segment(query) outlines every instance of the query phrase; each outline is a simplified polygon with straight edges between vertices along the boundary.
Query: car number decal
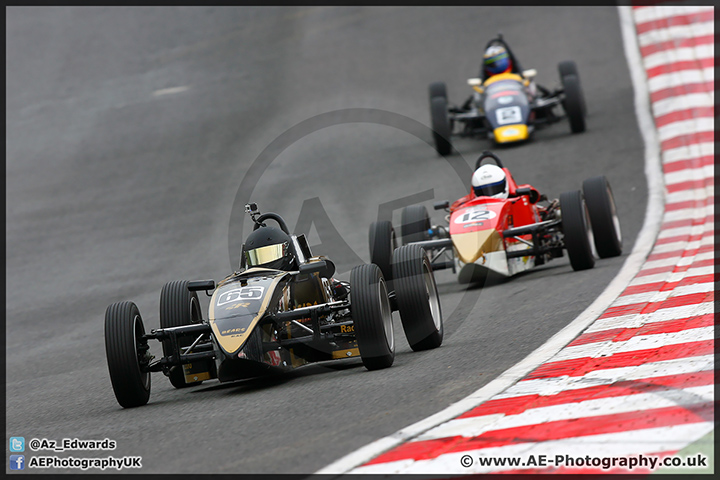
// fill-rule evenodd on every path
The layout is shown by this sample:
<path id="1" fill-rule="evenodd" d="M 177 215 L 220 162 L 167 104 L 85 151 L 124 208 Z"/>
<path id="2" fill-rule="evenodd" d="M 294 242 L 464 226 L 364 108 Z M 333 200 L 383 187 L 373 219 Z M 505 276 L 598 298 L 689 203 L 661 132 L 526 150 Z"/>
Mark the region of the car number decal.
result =
<path id="1" fill-rule="evenodd" d="M 458 216 L 454 221 L 454 223 L 459 224 L 463 224 L 482 221 L 491 219 L 496 217 L 496 213 L 493 211 L 485 209 L 485 207 L 475 207 L 465 211 L 463 214 Z"/>
<path id="2" fill-rule="evenodd" d="M 521 108 L 518 106 L 510 106 L 512 107 L 507 107 L 496 110 L 496 115 L 497 123 L 501 125 L 515 123 L 521 123 L 522 121 Z"/>
<path id="3" fill-rule="evenodd" d="M 217 307 L 241 300 L 250 300 L 261 299 L 264 293 L 265 287 L 261 286 L 247 286 L 226 291 L 219 295 L 216 303 Z"/>

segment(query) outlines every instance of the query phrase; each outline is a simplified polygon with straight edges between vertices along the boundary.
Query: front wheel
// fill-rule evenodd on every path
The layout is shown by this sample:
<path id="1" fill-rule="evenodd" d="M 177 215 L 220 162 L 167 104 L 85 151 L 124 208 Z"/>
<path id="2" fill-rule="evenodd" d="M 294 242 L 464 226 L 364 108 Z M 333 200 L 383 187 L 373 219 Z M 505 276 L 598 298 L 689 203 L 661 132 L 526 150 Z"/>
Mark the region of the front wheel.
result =
<path id="1" fill-rule="evenodd" d="M 147 404 L 150 395 L 151 385 L 150 373 L 148 367 L 150 358 L 148 341 L 143 338 L 145 331 L 141 316 L 137 307 L 134 303 L 126 301 L 112 304 L 107 308 L 105 316 L 105 344 L 108 367 L 114 393 L 119 404 L 125 408 L 137 407 Z"/>
<path id="2" fill-rule="evenodd" d="M 429 259 L 422 248 L 416 245 L 406 245 L 396 250 L 393 259 L 393 274 L 395 279 L 396 297 L 403 327 L 410 347 L 415 351 L 435 348 L 441 345 L 443 338 L 443 328 L 442 315 L 438 291 Z"/>
<path id="3" fill-rule="evenodd" d="M 573 270 L 577 271 L 593 268 L 595 261 L 591 244 L 592 230 L 586 206 L 581 192 L 577 189 L 576 191 L 566 192 L 560 195 L 560 206 L 565 246 L 567 250 Z"/>
<path id="4" fill-rule="evenodd" d="M 592 227 L 595 245 L 599 258 L 605 258 L 619 256 L 622 252 L 622 238 L 619 221 L 612 191 L 606 177 L 602 175 L 588 179 L 583 182 L 583 191 Z"/>
<path id="5" fill-rule="evenodd" d="M 430 99 L 431 115 L 431 121 L 433 133 L 433 138 L 436 150 L 439 155 L 449 155 L 452 149 L 451 138 L 451 129 L 447 106 L 447 99 L 441 96 L 437 96 Z"/>
<path id="6" fill-rule="evenodd" d="M 393 364 L 395 353 L 394 334 L 391 308 L 386 285 L 380 268 L 374 264 L 365 264 L 353 268 L 350 275 L 351 301 L 351 313 L 353 320 L 355 333 L 362 362 L 368 370 L 375 370 L 389 367 Z"/>

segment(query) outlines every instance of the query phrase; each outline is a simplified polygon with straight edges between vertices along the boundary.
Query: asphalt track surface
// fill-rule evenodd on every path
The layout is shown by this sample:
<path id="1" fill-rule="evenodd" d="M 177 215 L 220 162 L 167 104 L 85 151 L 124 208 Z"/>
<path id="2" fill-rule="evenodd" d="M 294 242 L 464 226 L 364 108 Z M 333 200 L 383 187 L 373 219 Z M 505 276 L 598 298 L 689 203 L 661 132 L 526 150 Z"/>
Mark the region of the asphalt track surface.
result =
<path id="1" fill-rule="evenodd" d="M 642 152 L 616 7 L 456 8 L 338 7 L 7 8 L 6 316 L 7 437 L 113 439 L 119 444 L 113 452 L 58 452 L 59 457 L 142 455 L 143 473 L 310 473 L 372 441 L 429 416 L 473 392 L 525 357 L 584 310 L 616 275 L 643 222 L 647 194 Z M 102 317 L 108 304 L 125 299 L 136 302 L 148 329 L 157 328 L 159 293 L 165 281 L 225 277 L 236 265 L 242 238 L 250 229 L 233 215 L 247 196 L 263 210 L 281 213 L 294 230 L 304 203 L 315 222 L 308 235 L 315 252 L 336 259 L 342 280 L 356 261 L 368 262 L 367 229 L 381 204 L 419 194 L 425 205 L 466 194 L 470 178 L 462 178 L 429 146 L 430 133 L 409 134 L 396 119 L 403 117 L 429 125 L 427 85 L 437 79 L 447 81 L 450 100 L 460 104 L 470 92 L 464 80 L 476 74 L 482 46 L 500 30 L 526 68 L 537 68 L 539 84 L 558 86 L 557 63 L 568 58 L 577 61 L 589 111 L 586 133 L 571 136 L 567 122 L 539 131 L 530 144 L 496 150 L 519 183 L 530 183 L 551 198 L 580 186 L 584 179 L 604 172 L 610 180 L 620 212 L 625 255 L 597 262 L 593 270 L 573 273 L 566 256 L 507 282 L 466 290 L 449 271 L 436 273 L 445 317 L 445 341 L 439 349 L 413 354 L 395 317 L 397 355 L 392 368 L 368 373 L 357 358 L 307 367 L 278 378 L 221 384 L 213 380 L 193 389 L 175 390 L 163 375 L 155 373 L 149 405 L 124 411 L 114 400 L 105 360 Z M 237 191 L 256 158 L 287 130 L 292 138 L 267 154 L 272 161 L 249 191 Z M 468 167 L 490 143 L 462 138 L 454 143 Z M 384 110 L 362 118 L 396 126 L 357 122 L 357 108 Z M 443 217 L 431 211 L 435 224 Z"/>

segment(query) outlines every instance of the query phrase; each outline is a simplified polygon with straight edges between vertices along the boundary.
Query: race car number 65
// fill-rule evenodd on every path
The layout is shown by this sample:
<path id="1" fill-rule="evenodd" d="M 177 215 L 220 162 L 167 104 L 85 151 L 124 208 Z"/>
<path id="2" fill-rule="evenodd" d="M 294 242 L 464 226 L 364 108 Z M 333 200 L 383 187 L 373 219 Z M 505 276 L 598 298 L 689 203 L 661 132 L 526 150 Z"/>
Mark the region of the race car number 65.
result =
<path id="1" fill-rule="evenodd" d="M 217 306 L 220 306 L 240 300 L 246 300 L 262 298 L 264 291 L 264 286 L 245 286 L 247 287 L 236 288 L 223 293 L 218 296 Z"/>

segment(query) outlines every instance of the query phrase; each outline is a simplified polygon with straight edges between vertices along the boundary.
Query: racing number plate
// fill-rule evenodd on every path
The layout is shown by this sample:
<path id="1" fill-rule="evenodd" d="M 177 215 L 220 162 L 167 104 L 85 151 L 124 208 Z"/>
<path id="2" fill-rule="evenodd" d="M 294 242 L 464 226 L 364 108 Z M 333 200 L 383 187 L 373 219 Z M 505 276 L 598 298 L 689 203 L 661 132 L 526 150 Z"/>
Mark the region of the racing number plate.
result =
<path id="1" fill-rule="evenodd" d="M 496 217 L 496 212 L 489 210 L 482 206 L 476 206 L 468 209 L 461 215 L 459 215 L 455 218 L 454 223 L 459 224 L 463 224 L 473 222 L 478 222 L 488 220 Z"/>
<path id="2" fill-rule="evenodd" d="M 224 292 L 218 296 L 217 303 L 216 302 L 217 307 L 241 300 L 254 300 L 261 299 L 265 290 L 263 286 L 246 286 L 244 287 L 238 288 Z"/>
<path id="3" fill-rule="evenodd" d="M 521 123 L 522 119 L 521 108 L 518 106 L 512 106 L 510 107 L 506 107 L 496 110 L 496 117 L 498 125 Z"/>

